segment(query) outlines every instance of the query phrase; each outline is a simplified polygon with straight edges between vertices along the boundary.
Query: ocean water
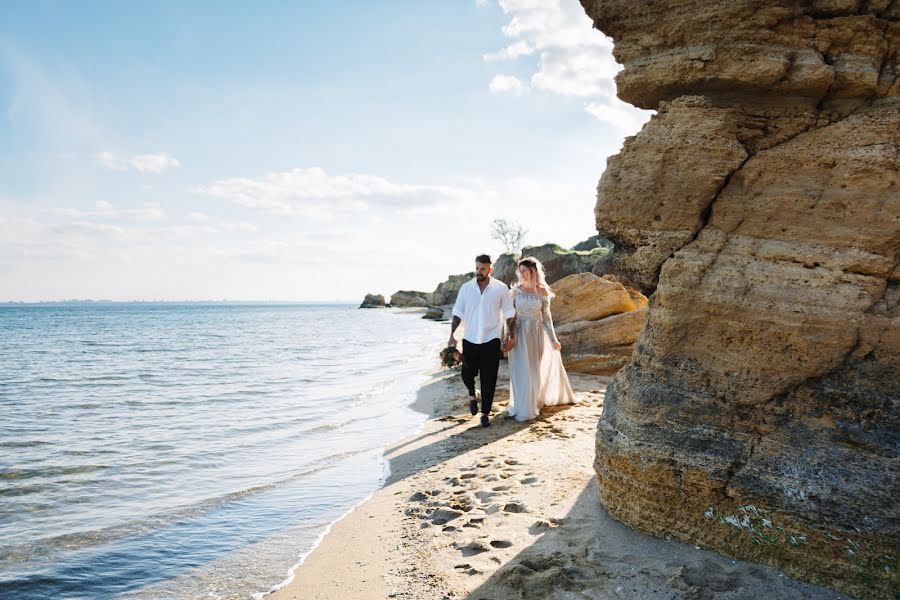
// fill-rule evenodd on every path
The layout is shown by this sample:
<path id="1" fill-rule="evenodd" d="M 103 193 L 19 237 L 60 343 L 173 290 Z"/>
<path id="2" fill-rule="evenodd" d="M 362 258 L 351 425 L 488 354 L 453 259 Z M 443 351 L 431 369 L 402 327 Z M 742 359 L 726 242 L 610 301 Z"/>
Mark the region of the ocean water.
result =
<path id="1" fill-rule="evenodd" d="M 252 598 L 286 579 L 289 569 L 314 547 L 328 526 L 380 487 L 388 470 L 382 456 L 385 445 L 418 429 L 427 417 L 410 407 L 446 336 L 446 325 L 421 319 L 419 314 L 387 310 L 358 310 L 351 306 L 122 304 L 77 306 L 0 307 L 0 598 Z"/>

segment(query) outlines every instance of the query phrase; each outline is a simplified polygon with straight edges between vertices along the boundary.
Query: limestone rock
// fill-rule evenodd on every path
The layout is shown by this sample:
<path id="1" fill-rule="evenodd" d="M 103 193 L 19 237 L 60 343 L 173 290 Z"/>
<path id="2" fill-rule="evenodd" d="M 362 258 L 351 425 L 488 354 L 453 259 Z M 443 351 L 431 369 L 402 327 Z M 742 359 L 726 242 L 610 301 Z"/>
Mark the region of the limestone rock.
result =
<path id="1" fill-rule="evenodd" d="M 556 296 L 552 302 L 551 310 L 554 322 L 557 325 L 579 321 L 593 321 L 610 315 L 628 312 L 647 305 L 647 299 L 637 291 L 630 292 L 620 283 L 599 277 L 589 272 L 568 276 L 556 282 L 553 287 Z"/>
<path id="2" fill-rule="evenodd" d="M 426 304 L 432 306 L 440 306 L 455 303 L 459 290 L 464 284 L 474 278 L 474 273 L 469 273 L 458 275 L 451 275 L 448 280 L 438 285 L 434 292 L 426 295 Z"/>
<path id="3" fill-rule="evenodd" d="M 900 432 L 900 86 L 897 82 L 900 17 L 896 2 L 720 0 L 702 4 L 665 0 L 581 0 L 596 26 L 614 40 L 616 59 L 625 66 L 617 77 L 619 97 L 659 113 L 611 159 L 598 187 L 596 226 L 614 244 L 613 270 L 651 294 L 648 317 L 630 361 L 610 385 L 598 433 L 597 470 L 602 501 L 612 516 L 644 531 L 710 547 L 738 557 L 772 564 L 799 578 L 866 598 L 889 598 L 898 587 Z"/>
<path id="4" fill-rule="evenodd" d="M 635 342 L 646 320 L 648 310 L 645 306 L 638 309 L 591 321 L 576 321 L 557 326 L 555 330 L 562 347 L 563 357 L 566 368 L 570 371 L 594 374 L 611 374 L 625 365 L 630 359 Z"/>
<path id="5" fill-rule="evenodd" d="M 523 248 L 522 257 L 532 256 L 540 260 L 544 267 L 547 282 L 551 284 L 567 276 L 578 273 L 591 272 L 596 262 L 607 258 L 610 253 L 609 248 L 601 247 L 589 251 L 569 250 L 555 244 L 546 244 L 541 246 Z"/>
<path id="6" fill-rule="evenodd" d="M 385 308 L 385 300 L 383 295 L 377 294 L 366 294 L 364 300 L 359 308 Z"/>
<path id="7" fill-rule="evenodd" d="M 584 241 L 580 242 L 571 248 L 573 251 L 594 251 L 603 248 L 613 249 L 614 244 L 604 237 L 598 234 L 591 237 Z"/>
<path id="8" fill-rule="evenodd" d="M 390 304 L 392 307 L 407 308 L 418 308 L 428 306 L 427 298 L 427 294 L 423 292 L 413 291 L 398 291 L 391 296 Z"/>
<path id="9" fill-rule="evenodd" d="M 508 285 L 513 285 L 517 280 L 517 276 L 516 272 L 517 266 L 517 257 L 511 254 L 501 254 L 493 264 L 494 271 L 492 276 Z"/>

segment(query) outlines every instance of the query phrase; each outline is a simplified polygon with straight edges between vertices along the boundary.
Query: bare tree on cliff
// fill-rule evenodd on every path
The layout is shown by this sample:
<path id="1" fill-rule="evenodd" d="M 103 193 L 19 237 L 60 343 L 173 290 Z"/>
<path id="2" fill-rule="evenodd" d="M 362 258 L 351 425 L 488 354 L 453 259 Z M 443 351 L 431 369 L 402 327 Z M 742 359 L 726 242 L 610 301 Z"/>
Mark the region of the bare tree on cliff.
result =
<path id="1" fill-rule="evenodd" d="M 507 253 L 512 254 L 518 254 L 523 246 L 525 237 L 528 232 L 522 225 L 515 221 L 498 218 L 492 221 L 491 228 L 491 238 L 500 241 L 505 247 Z"/>

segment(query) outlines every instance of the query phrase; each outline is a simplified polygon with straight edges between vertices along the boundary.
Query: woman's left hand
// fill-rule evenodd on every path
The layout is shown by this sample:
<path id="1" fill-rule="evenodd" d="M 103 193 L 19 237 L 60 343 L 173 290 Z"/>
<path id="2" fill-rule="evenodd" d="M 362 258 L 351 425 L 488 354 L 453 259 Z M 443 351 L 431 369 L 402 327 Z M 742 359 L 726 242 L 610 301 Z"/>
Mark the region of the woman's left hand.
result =
<path id="1" fill-rule="evenodd" d="M 553 343 L 552 341 L 553 348 L 558 351 L 561 350 L 561 345 L 559 341 L 554 341 Z"/>

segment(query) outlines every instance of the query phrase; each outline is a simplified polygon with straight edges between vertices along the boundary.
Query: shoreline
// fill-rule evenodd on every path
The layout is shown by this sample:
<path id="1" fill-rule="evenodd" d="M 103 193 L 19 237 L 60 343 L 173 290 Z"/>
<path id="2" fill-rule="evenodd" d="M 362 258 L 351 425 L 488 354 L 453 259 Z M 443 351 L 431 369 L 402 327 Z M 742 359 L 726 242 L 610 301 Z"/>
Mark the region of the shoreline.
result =
<path id="1" fill-rule="evenodd" d="M 431 416 L 432 403 L 430 398 L 423 398 L 419 392 L 426 382 L 439 375 L 441 371 L 440 367 L 434 367 L 424 371 L 421 375 L 422 382 L 417 391 L 415 400 L 406 406 L 409 410 L 425 415 L 425 419 L 421 425 L 411 433 L 401 436 L 385 445 L 383 456 L 386 461 L 384 465 L 385 474 L 382 478 L 377 488 L 348 509 L 338 518 L 327 525 L 316 539 L 310 549 L 301 555 L 297 563 L 290 567 L 286 578 L 265 592 L 256 592 L 251 596 L 256 600 L 262 600 L 270 597 L 294 582 L 298 571 L 306 561 L 319 547 L 325 538 L 330 534 L 334 527 L 350 516 L 386 486 L 391 476 L 390 463 L 386 460 L 390 447 L 418 434 L 426 427 Z M 418 309 L 404 309 L 413 312 L 425 312 Z"/>
<path id="2" fill-rule="evenodd" d="M 457 371 L 438 371 L 425 381 L 410 408 L 430 411 L 430 417 L 418 431 L 387 446 L 384 455 L 391 470 L 382 487 L 333 524 L 315 547 L 292 570 L 291 579 L 263 596 L 267 600 L 366 600 L 384 598 L 498 600 L 560 598 L 766 598 L 844 600 L 843 594 L 793 580 L 771 567 L 734 560 L 711 551 L 638 533 L 611 519 L 600 504 L 593 469 L 595 431 L 610 377 L 570 374 L 577 404 L 546 409 L 537 420 L 521 423 L 504 415 L 508 399 L 508 373 L 503 361 L 490 427 L 483 430 L 468 412 L 467 397 Z"/>

